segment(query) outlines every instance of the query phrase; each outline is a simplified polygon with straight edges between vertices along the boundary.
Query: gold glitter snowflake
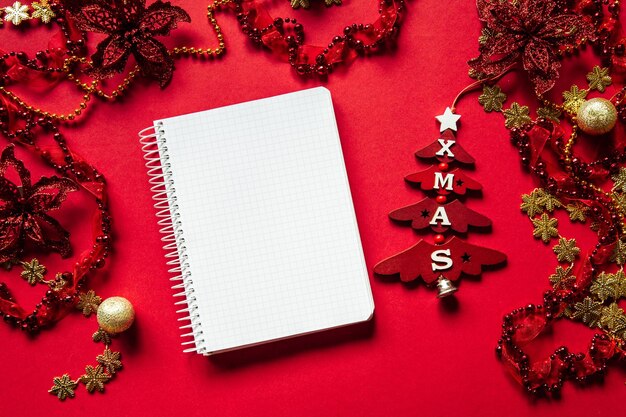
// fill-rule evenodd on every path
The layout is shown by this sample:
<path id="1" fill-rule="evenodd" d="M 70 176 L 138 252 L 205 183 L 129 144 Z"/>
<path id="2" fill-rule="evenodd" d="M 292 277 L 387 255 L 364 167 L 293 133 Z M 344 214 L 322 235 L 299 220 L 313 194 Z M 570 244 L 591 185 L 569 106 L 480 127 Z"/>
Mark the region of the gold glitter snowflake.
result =
<path id="1" fill-rule="evenodd" d="M 576 114 L 581 105 L 585 102 L 587 94 L 587 90 L 580 90 L 577 85 L 573 85 L 570 90 L 563 93 L 564 102 L 563 106 L 565 110 L 572 114 Z"/>
<path id="2" fill-rule="evenodd" d="M 597 325 L 601 315 L 601 311 L 602 307 L 601 303 L 595 301 L 588 297 L 586 297 L 582 302 L 578 302 L 574 304 L 574 310 L 572 313 L 572 318 L 580 320 L 591 327 L 595 327 Z"/>
<path id="3" fill-rule="evenodd" d="M 558 237 L 558 231 L 556 227 L 558 223 L 557 219 L 551 218 L 544 212 L 539 219 L 531 219 L 534 227 L 533 234 L 534 237 L 539 238 L 545 243 L 547 243 L 554 237 Z"/>
<path id="4" fill-rule="evenodd" d="M 72 398 L 76 395 L 74 391 L 78 385 L 78 383 L 71 380 L 68 374 L 64 374 L 62 377 L 53 377 L 53 386 L 48 392 L 52 394 L 57 396 L 60 400 L 64 400 L 68 397 Z"/>
<path id="5" fill-rule="evenodd" d="M 483 93 L 478 97 L 478 101 L 483 107 L 486 112 L 501 111 L 503 104 L 506 100 L 507 96 L 502 92 L 500 87 L 496 85 L 492 87 L 485 85 L 483 88 Z"/>
<path id="6" fill-rule="evenodd" d="M 609 69 L 607 68 L 600 68 L 599 66 L 595 66 L 590 73 L 587 74 L 587 79 L 589 83 L 589 89 L 596 89 L 603 94 L 607 86 L 611 85 L 612 81 L 611 77 L 608 75 Z"/>
<path id="7" fill-rule="evenodd" d="M 87 317 L 93 313 L 97 312 L 98 307 L 102 300 L 101 297 L 97 296 L 93 290 L 90 290 L 86 293 L 79 293 L 79 300 L 76 306 L 77 309 L 82 310 L 83 315 Z"/>
<path id="8" fill-rule="evenodd" d="M 50 22 L 56 15 L 52 10 L 50 5 L 47 0 L 41 0 L 38 2 L 33 2 L 31 5 L 33 9 L 33 14 L 32 12 L 31 18 L 40 19 L 42 23 L 46 24 Z"/>
<path id="9" fill-rule="evenodd" d="M 510 108 L 503 111 L 503 114 L 505 118 L 505 126 L 510 129 L 516 127 L 520 127 L 532 121 L 529 115 L 529 110 L 528 106 L 521 106 L 516 102 L 512 103 Z"/>
<path id="10" fill-rule="evenodd" d="M 570 288 L 572 284 L 576 281 L 576 276 L 570 275 L 571 267 L 564 268 L 560 266 L 557 266 L 555 273 L 549 276 L 549 279 L 552 285 L 556 289 L 566 289 Z"/>
<path id="11" fill-rule="evenodd" d="M 121 356 L 119 352 L 114 352 L 107 348 L 106 348 L 102 355 L 98 355 L 96 359 L 99 364 L 111 375 L 115 374 L 117 370 L 122 369 L 122 364 L 120 358 Z"/>
<path id="12" fill-rule="evenodd" d="M 104 384 L 112 377 L 103 371 L 105 370 L 99 365 L 94 368 L 88 364 L 85 369 L 85 374 L 80 377 L 79 381 L 85 384 L 87 391 L 91 393 L 97 390 L 103 393 L 104 389 Z"/>
<path id="13" fill-rule="evenodd" d="M 618 297 L 626 297 L 626 275 L 625 275 L 623 270 L 618 270 L 614 275 L 617 282 L 618 293 L 619 291 Z"/>
<path id="14" fill-rule="evenodd" d="M 619 322 L 626 318 L 624 312 L 616 303 L 611 303 L 608 307 L 604 307 L 601 314 L 600 323 L 604 328 L 608 328 L 609 330 L 613 330 L 618 326 Z"/>
<path id="15" fill-rule="evenodd" d="M 543 212 L 543 208 L 539 202 L 541 195 L 540 189 L 535 189 L 529 194 L 522 194 L 522 203 L 519 208 L 524 212 L 530 217 L 534 217 L 534 216 Z"/>
<path id="16" fill-rule="evenodd" d="M 553 250 L 555 253 L 559 262 L 573 262 L 580 252 L 580 249 L 577 247 L 575 239 L 568 239 L 561 237 L 559 240 L 558 244 L 553 247 Z"/>
<path id="17" fill-rule="evenodd" d="M 41 265 L 37 259 L 33 258 L 30 262 L 23 262 L 21 263 L 23 270 L 20 274 L 22 278 L 26 279 L 30 285 L 35 285 L 39 282 L 43 282 L 43 277 L 46 271 L 45 265 Z"/>
<path id="18" fill-rule="evenodd" d="M 569 204 L 565 207 L 572 222 L 579 221 L 584 223 L 586 220 L 586 215 L 587 207 L 578 202 L 574 204 Z"/>
<path id="19" fill-rule="evenodd" d="M 557 108 L 552 106 L 545 106 L 547 107 L 542 107 L 537 109 L 537 115 L 545 119 L 553 121 L 559 123 L 562 112 Z"/>
<path id="20" fill-rule="evenodd" d="M 609 273 L 602 272 L 599 276 L 595 278 L 590 288 L 590 292 L 598 297 L 603 302 L 609 298 L 615 298 L 618 294 L 619 288 L 618 290 L 617 281 L 614 275 Z"/>

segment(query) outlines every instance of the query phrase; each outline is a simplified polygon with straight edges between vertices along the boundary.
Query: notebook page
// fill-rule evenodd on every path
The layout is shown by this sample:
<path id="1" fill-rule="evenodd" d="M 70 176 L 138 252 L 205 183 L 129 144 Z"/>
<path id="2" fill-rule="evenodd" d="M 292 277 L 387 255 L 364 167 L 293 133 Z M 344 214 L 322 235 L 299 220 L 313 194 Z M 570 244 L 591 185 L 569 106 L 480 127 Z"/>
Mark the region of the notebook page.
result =
<path id="1" fill-rule="evenodd" d="M 210 353 L 363 321 L 371 317 L 374 307 L 345 169 L 330 93 L 322 87 L 157 121 L 163 123 L 192 280 L 202 325 L 204 346 Z"/>

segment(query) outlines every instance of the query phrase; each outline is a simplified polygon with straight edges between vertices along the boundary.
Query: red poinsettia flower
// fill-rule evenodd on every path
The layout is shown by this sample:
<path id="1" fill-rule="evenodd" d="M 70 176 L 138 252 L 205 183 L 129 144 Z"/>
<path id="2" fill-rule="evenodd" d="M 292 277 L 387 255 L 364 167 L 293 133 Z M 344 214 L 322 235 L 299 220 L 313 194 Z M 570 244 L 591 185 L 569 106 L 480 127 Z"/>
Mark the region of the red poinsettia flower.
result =
<path id="1" fill-rule="evenodd" d="M 165 46 L 153 37 L 164 36 L 177 27 L 177 22 L 190 22 L 190 16 L 181 8 L 158 0 L 146 8 L 144 0 L 76 0 L 69 3 L 68 8 L 76 26 L 81 30 L 106 34 L 108 37 L 98 44 L 96 52 L 92 55 L 93 67 L 89 74 L 99 79 L 106 78 L 123 71 L 126 65 L 129 55 L 133 54 L 144 76 L 158 80 L 163 88 L 171 80 L 174 64 Z"/>
<path id="2" fill-rule="evenodd" d="M 486 27 L 481 38 L 480 56 L 469 61 L 469 65 L 476 71 L 487 76 L 498 75 L 508 67 L 521 59 L 524 68 L 527 72 L 537 94 L 541 94 L 552 88 L 558 75 L 560 64 L 557 54 L 561 48 L 574 47 L 583 39 L 594 37 L 593 24 L 584 16 L 563 13 L 553 0 L 477 0 L 479 18 L 485 23 Z"/>
<path id="3" fill-rule="evenodd" d="M 71 248 L 69 240 L 69 233 L 53 218 L 46 213 L 51 210 L 58 209 L 66 197 L 67 193 L 78 189 L 75 183 L 69 179 L 57 177 L 43 177 L 34 184 L 31 184 L 30 172 L 26 169 L 23 163 L 14 156 L 14 145 L 9 145 L 2 153 L 0 157 L 0 264 L 16 260 L 28 242 L 42 249 L 58 252 L 61 256 L 66 257 L 71 254 Z M 9 168 L 14 169 L 22 185 L 17 185 L 7 178 L 7 172 Z"/>

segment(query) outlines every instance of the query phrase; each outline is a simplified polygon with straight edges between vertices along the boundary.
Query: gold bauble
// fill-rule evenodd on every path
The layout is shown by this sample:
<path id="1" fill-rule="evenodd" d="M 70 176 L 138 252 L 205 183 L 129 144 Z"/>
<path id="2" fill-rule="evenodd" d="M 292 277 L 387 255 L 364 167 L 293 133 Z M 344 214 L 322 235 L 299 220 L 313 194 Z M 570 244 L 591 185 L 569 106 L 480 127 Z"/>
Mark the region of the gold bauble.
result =
<path id="1" fill-rule="evenodd" d="M 583 132 L 592 135 L 601 135 L 607 133 L 612 130 L 616 123 L 617 119 L 617 112 L 615 106 L 610 101 L 603 98 L 594 98 L 584 102 L 580 107 L 577 113 L 577 123 Z"/>
<path id="2" fill-rule="evenodd" d="M 134 309 L 131 303 L 127 299 L 117 296 L 105 299 L 99 306 L 97 312 L 97 320 L 100 327 L 106 332 L 110 334 L 115 334 L 120 333 L 128 329 L 133 323 L 135 315 Z"/>

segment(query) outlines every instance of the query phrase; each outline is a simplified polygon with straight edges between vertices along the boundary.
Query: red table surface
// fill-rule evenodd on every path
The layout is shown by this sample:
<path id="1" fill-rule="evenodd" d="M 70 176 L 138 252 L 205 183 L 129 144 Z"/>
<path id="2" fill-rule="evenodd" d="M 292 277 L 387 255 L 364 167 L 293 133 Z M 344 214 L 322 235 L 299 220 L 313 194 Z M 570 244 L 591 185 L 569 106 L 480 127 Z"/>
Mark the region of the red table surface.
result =
<path id="1" fill-rule="evenodd" d="M 104 272 L 95 276 L 90 284 L 102 297 L 121 295 L 132 301 L 138 314 L 134 328 L 113 343 L 113 349 L 122 351 L 124 368 L 102 393 L 88 394 L 82 385 L 75 398 L 62 403 L 48 392 L 53 377 L 68 372 L 75 379 L 102 349 L 90 340 L 97 323 L 76 312 L 34 338 L 3 324 L 0 328 L 0 416 L 321 416 L 563 416 L 618 415 L 623 407 L 625 368 L 612 367 L 604 383 L 581 388 L 569 383 L 558 400 L 531 399 L 508 373 L 494 354 L 503 315 L 518 306 L 540 301 L 556 262 L 550 248 L 531 237 L 531 224 L 519 209 L 520 195 L 530 191 L 535 184 L 520 165 L 500 114 L 485 114 L 473 95 L 461 102 L 457 110 L 462 116 L 458 140 L 478 161 L 472 176 L 484 185 L 483 197 L 467 199 L 467 206 L 493 219 L 492 234 L 469 233 L 468 242 L 506 251 L 510 261 L 505 268 L 484 274 L 481 280 L 463 280 L 455 304 L 441 303 L 433 290 L 370 278 L 377 311 L 372 323 L 207 358 L 181 352 L 180 333 L 137 133 L 157 118 L 203 110 L 320 85 L 331 90 L 368 270 L 377 262 L 418 241 L 411 229 L 395 226 L 387 218 L 388 211 L 422 199 L 424 194 L 405 185 L 402 177 L 419 169 L 412 152 L 434 140 L 439 132 L 433 115 L 441 114 L 459 90 L 468 84 L 466 60 L 475 55 L 480 27 L 473 1 L 410 1 L 396 50 L 383 56 L 358 60 L 325 82 L 300 80 L 291 68 L 252 46 L 239 30 L 232 14 L 218 14 L 229 49 L 224 59 L 214 62 L 179 59 L 172 83 L 163 91 L 154 83 L 137 83 L 125 99 L 113 104 L 98 102 L 80 125 L 63 128 L 73 149 L 101 170 L 108 180 L 115 234 L 115 251 Z M 376 17 L 377 1 L 345 1 L 344 6 L 293 12 L 284 0 L 273 5 L 274 15 L 294 16 L 304 23 L 308 42 L 323 44 L 350 22 L 370 22 Z M 182 24 L 167 44 L 214 45 L 205 20 L 205 2 L 179 1 L 192 15 L 192 24 Z M 591 332 L 578 323 L 560 323 L 538 352 L 545 354 L 564 342 L 576 349 L 586 348 Z M 5 23 L 0 46 L 4 49 L 36 50 L 35 39 L 44 42 L 52 34 L 16 30 Z M 57 98 L 37 97 L 39 105 L 69 110 L 78 101 L 75 93 Z M 501 83 L 508 92 L 529 89 L 523 77 L 511 75 Z M 580 82 L 594 63 L 587 58 L 570 64 Z M 561 212 L 562 233 L 569 236 L 585 235 L 585 227 L 572 227 Z M 6 277 L 12 287 L 26 287 L 14 274 Z M 89 233 L 74 233 L 78 242 L 85 243 Z M 571 71 L 557 89 L 572 81 Z"/>

